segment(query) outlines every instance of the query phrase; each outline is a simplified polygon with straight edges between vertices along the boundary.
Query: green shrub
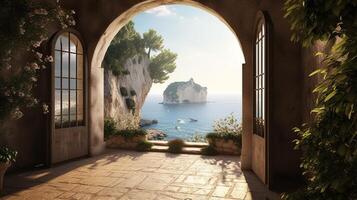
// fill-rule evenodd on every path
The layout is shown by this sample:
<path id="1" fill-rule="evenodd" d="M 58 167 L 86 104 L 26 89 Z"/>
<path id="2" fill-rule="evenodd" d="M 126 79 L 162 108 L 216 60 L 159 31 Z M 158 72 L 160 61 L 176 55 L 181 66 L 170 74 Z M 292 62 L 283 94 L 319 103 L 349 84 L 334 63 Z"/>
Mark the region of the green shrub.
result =
<path id="1" fill-rule="evenodd" d="M 115 135 L 117 131 L 116 126 L 116 122 L 111 118 L 105 118 L 104 121 L 104 138 L 106 139 L 110 137 L 111 135 Z"/>
<path id="2" fill-rule="evenodd" d="M 210 145 L 201 149 L 201 153 L 204 155 L 213 156 L 218 154 L 218 153 L 214 147 L 215 146 Z"/>
<path id="3" fill-rule="evenodd" d="M 205 136 L 198 133 L 195 133 L 192 137 L 187 140 L 187 141 L 192 142 L 207 142 L 206 138 Z"/>
<path id="4" fill-rule="evenodd" d="M 136 91 L 134 90 L 130 90 L 130 95 L 132 96 L 136 96 Z"/>
<path id="5" fill-rule="evenodd" d="M 16 162 L 15 161 L 17 155 L 17 151 L 10 150 L 9 148 L 5 147 L 0 147 L 0 163 L 12 162 Z"/>
<path id="6" fill-rule="evenodd" d="M 129 110 L 135 110 L 135 106 L 136 104 L 134 100 L 130 98 L 126 98 L 126 105 Z"/>
<path id="7" fill-rule="evenodd" d="M 147 141 L 142 141 L 138 143 L 136 147 L 136 150 L 139 151 L 147 151 L 151 149 L 153 145 L 153 144 Z"/>
<path id="8" fill-rule="evenodd" d="M 120 87 L 120 92 L 123 97 L 127 97 L 128 96 L 128 92 L 126 88 L 124 87 Z"/>
<path id="9" fill-rule="evenodd" d="M 214 128 L 214 132 L 212 132 L 206 135 L 206 138 L 211 140 L 218 139 L 231 140 L 236 144 L 238 148 L 242 148 L 242 138 L 243 130 L 242 126 L 238 121 L 233 115 L 234 114 L 230 114 L 230 115 L 222 119 L 215 121 L 213 128 Z"/>
<path id="10" fill-rule="evenodd" d="M 138 136 L 143 136 L 147 135 L 147 134 L 146 130 L 142 129 L 127 129 L 125 130 L 120 130 L 116 131 L 115 135 L 119 135 L 125 138 L 130 138 Z"/>
<path id="11" fill-rule="evenodd" d="M 178 153 L 182 152 L 183 147 L 184 145 L 184 141 L 180 139 L 174 139 L 176 140 L 172 140 L 168 142 L 168 147 L 169 145 L 168 151 L 172 153 Z"/>

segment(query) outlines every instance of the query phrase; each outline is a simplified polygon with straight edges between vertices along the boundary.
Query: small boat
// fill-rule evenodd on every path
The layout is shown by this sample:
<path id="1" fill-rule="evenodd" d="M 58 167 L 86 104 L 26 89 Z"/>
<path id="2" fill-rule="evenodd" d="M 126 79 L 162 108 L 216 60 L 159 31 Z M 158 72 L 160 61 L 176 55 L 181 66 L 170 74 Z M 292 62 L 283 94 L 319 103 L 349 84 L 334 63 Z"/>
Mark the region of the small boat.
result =
<path id="1" fill-rule="evenodd" d="M 185 121 L 181 119 L 177 119 L 177 123 L 178 123 L 182 124 L 185 123 Z"/>
<path id="2" fill-rule="evenodd" d="M 178 126 L 175 126 L 176 131 L 177 130 L 178 130 L 182 129 Z"/>
<path id="3" fill-rule="evenodd" d="M 189 118 L 190 120 L 190 122 L 197 122 L 198 120 L 197 119 Z"/>

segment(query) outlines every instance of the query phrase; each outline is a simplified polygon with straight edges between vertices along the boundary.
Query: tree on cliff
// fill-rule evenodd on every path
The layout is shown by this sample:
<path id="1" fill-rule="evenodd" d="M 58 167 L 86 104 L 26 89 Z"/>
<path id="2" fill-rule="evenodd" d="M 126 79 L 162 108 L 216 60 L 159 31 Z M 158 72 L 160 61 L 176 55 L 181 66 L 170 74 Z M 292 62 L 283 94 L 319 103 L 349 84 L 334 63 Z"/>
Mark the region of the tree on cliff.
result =
<path id="1" fill-rule="evenodd" d="M 155 51 L 159 51 L 163 49 L 163 40 L 162 36 L 158 34 L 155 30 L 151 29 L 149 29 L 149 31 L 143 34 L 143 40 L 144 46 L 147 50 L 147 54 L 150 59 L 151 51 L 157 52 Z"/>
<path id="2" fill-rule="evenodd" d="M 147 32 L 143 34 L 143 38 L 135 29 L 134 24 L 131 20 L 129 23 L 122 28 L 114 38 L 112 42 L 107 51 L 106 55 L 104 59 L 104 67 L 111 70 L 115 76 L 128 74 L 128 71 L 124 67 L 127 60 L 137 55 L 147 55 L 150 59 L 150 66 L 149 67 L 150 75 L 154 83 L 162 83 L 169 78 L 168 74 L 172 73 L 176 67 L 176 63 L 177 54 L 174 53 L 167 49 L 164 49 L 163 40 L 162 36 L 158 34 L 155 30 L 151 29 Z M 159 52 L 151 58 L 150 57 L 152 52 Z"/>
<path id="3" fill-rule="evenodd" d="M 168 79 L 169 78 L 168 74 L 173 72 L 176 68 L 176 63 L 175 63 L 177 56 L 178 55 L 174 53 L 167 49 L 164 49 L 162 52 L 152 58 L 149 67 L 150 75 L 153 80 L 154 83 L 162 83 Z"/>
<path id="4" fill-rule="evenodd" d="M 124 74 L 128 74 L 128 71 L 124 69 L 124 65 L 126 61 L 136 55 L 144 53 L 144 45 L 140 35 L 134 28 L 134 24 L 131 20 L 129 23 L 122 28 L 114 38 L 112 42 L 107 51 L 106 55 L 104 59 L 104 64 L 108 69 L 112 70 L 113 74 L 118 76 Z"/>

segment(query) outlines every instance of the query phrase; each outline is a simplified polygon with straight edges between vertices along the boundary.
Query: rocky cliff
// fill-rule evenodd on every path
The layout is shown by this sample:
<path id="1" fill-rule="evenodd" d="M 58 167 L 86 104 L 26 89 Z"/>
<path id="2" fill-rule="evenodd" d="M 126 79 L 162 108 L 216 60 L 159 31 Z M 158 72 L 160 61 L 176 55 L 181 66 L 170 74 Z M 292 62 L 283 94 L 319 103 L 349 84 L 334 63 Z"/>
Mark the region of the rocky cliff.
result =
<path id="1" fill-rule="evenodd" d="M 124 75 L 116 76 L 112 74 L 111 70 L 105 69 L 104 84 L 104 107 L 105 117 L 110 117 L 117 121 L 118 127 L 120 129 L 132 128 L 136 128 L 139 126 L 140 116 L 140 111 L 144 103 L 146 97 L 152 85 L 152 80 L 148 69 L 150 62 L 149 58 L 146 56 L 136 56 L 127 61 L 124 67 L 129 73 L 128 75 Z"/>
<path id="2" fill-rule="evenodd" d="M 200 85 L 194 82 L 195 81 L 191 78 L 189 81 L 185 82 L 175 82 L 170 84 L 165 90 L 163 95 L 164 97 L 163 103 L 166 104 L 170 104 L 191 103 L 202 103 L 207 101 L 207 88 Z"/>

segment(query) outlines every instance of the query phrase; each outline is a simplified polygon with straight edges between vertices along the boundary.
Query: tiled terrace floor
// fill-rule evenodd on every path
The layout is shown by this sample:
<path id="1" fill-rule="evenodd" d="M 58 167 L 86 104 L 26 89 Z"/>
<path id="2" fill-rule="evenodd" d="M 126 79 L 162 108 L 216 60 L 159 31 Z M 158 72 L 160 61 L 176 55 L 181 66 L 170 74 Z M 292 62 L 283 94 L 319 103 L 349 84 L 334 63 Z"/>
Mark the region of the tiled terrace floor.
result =
<path id="1" fill-rule="evenodd" d="M 104 155 L 75 161 L 48 169 L 16 174 L 7 176 L 5 180 L 5 191 L 7 195 L 3 199 L 29 199 L 33 200 L 42 199 L 97 199 L 150 200 L 174 200 L 178 199 L 187 200 L 225 200 L 242 199 L 269 200 L 278 199 L 278 195 L 269 192 L 251 172 L 241 172 L 239 157 L 227 156 L 204 157 L 199 155 L 179 155 L 160 153 L 144 153 L 124 151 L 109 151 Z"/>

